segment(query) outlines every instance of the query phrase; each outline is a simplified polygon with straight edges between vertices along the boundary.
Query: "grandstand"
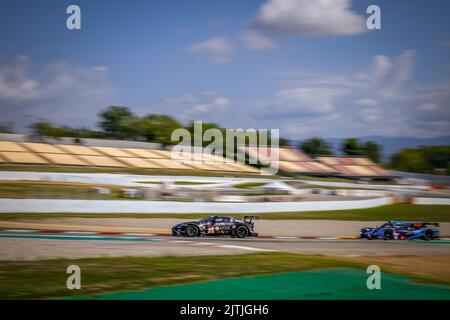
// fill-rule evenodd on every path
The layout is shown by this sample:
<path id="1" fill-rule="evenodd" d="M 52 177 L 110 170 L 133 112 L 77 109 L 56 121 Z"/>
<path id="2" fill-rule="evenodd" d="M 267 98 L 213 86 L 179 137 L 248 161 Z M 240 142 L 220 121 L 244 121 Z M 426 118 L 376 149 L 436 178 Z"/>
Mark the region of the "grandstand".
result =
<path id="1" fill-rule="evenodd" d="M 0 151 L 5 152 L 25 152 L 26 150 L 17 143 L 8 141 L 0 141 Z"/>
<path id="2" fill-rule="evenodd" d="M 344 156 L 336 157 L 327 156 L 325 157 L 318 157 L 318 161 L 319 161 L 323 164 L 332 168 L 336 171 L 342 176 L 351 177 L 355 177 L 359 178 L 363 177 L 372 178 L 387 178 L 392 177 L 392 174 L 378 166 L 369 159 L 362 157 L 350 157 Z"/>
<path id="3" fill-rule="evenodd" d="M 123 150 L 137 157 L 153 159 L 167 158 L 154 150 L 139 149 L 129 148 L 124 148 Z"/>
<path id="4" fill-rule="evenodd" d="M 257 168 L 216 155 L 184 152 L 172 153 L 171 151 L 140 148 L 101 146 L 92 146 L 9 141 L 0 141 L 0 165 L 16 164 L 23 165 L 63 165 L 85 167 L 131 168 L 163 170 L 191 170 L 207 172 L 241 173 L 256 174 L 260 172 Z M 239 148 L 240 152 L 245 152 L 248 159 L 258 160 L 259 163 L 269 161 L 272 155 L 282 174 L 293 175 L 335 175 L 352 178 L 388 178 L 392 176 L 389 172 L 381 168 L 367 158 L 359 157 L 329 156 L 319 157 L 316 162 L 305 154 L 293 148 L 279 148 L 275 149 L 267 148 L 247 147 Z"/>
<path id="5" fill-rule="evenodd" d="M 30 152 L 23 146 L 17 143 L 8 141 L 0 141 L 0 157 L 2 163 L 28 164 L 48 164 L 48 161 L 37 155 L 32 152 Z"/>
<path id="6" fill-rule="evenodd" d="M 122 158 L 125 157 L 133 157 L 133 155 L 129 153 L 124 150 L 119 148 L 109 147 L 93 147 L 93 149 L 107 156 L 114 157 Z"/>
<path id="7" fill-rule="evenodd" d="M 337 171 L 324 164 L 315 161 L 305 154 L 293 148 L 288 147 L 284 148 L 273 149 L 269 148 L 248 147 L 240 150 L 246 152 L 249 158 L 255 160 L 257 159 L 263 163 L 269 161 L 272 155 L 274 157 L 274 161 L 278 163 L 279 168 L 282 173 L 293 174 L 318 175 L 331 175 L 336 173 Z M 278 152 L 278 160 L 276 154 Z"/>
<path id="8" fill-rule="evenodd" d="M 240 173 L 250 173 L 256 174 L 260 171 L 248 165 L 236 163 L 219 156 L 200 154 L 200 158 L 190 153 L 176 154 L 174 159 L 171 151 L 138 148 L 101 146 L 90 146 L 63 144 L 40 143 L 17 141 L 0 141 L 0 165 L 7 165 L 15 164 L 26 165 L 62 165 L 86 167 L 136 168 L 153 169 L 188 170 Z"/>
<path id="9" fill-rule="evenodd" d="M 47 164 L 50 162 L 48 162 L 44 159 L 32 153 L 26 152 L 5 152 L 1 151 L 0 154 L 5 163 L 24 164 Z"/>
<path id="10" fill-rule="evenodd" d="M 71 154 L 78 155 L 97 156 L 101 155 L 100 153 L 91 148 L 83 146 L 75 145 L 58 145 L 58 147 L 66 151 L 66 153 Z"/>

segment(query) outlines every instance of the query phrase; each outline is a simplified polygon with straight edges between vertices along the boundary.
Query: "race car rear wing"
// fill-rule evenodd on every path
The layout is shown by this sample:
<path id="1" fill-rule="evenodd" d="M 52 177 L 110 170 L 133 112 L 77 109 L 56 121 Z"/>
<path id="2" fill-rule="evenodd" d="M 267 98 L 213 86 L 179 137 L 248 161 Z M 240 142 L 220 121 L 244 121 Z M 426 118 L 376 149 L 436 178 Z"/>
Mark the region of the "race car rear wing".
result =
<path id="1" fill-rule="evenodd" d="M 434 226 L 439 227 L 439 223 L 437 222 L 423 222 L 421 223 L 413 223 L 413 226 L 417 228 L 429 226 Z"/>
<path id="2" fill-rule="evenodd" d="M 244 221 L 250 223 L 252 223 L 253 220 L 259 219 L 259 217 L 257 216 L 244 216 Z"/>
<path id="3" fill-rule="evenodd" d="M 424 225 L 429 225 L 439 227 L 439 223 L 437 222 L 425 222 Z"/>

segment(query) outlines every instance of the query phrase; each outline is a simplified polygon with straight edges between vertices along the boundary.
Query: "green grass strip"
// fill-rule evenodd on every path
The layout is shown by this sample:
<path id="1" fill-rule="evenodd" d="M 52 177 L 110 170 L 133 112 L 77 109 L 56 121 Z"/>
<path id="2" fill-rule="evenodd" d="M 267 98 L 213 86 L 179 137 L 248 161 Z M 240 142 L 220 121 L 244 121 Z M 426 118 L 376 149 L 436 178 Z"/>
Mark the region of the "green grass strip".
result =
<path id="1" fill-rule="evenodd" d="M 286 272 L 297 272 L 309 270 L 332 268 L 353 268 L 365 270 L 366 264 L 342 259 L 319 256 L 312 256 L 289 253 L 268 252 L 239 255 L 233 255 L 169 257 L 129 257 L 45 260 L 41 261 L 1 261 L 0 266 L 0 299 L 28 299 L 65 298 L 73 296 L 90 296 L 121 291 L 138 291 L 168 285 L 196 283 L 210 280 L 223 279 L 272 274 Z M 67 290 L 66 285 L 67 276 L 66 271 L 68 266 L 75 264 L 81 268 L 81 290 Z M 450 279 L 437 275 L 409 274 L 417 281 L 450 284 Z M 389 272 L 389 268 L 385 268 L 380 264 L 383 271 Z"/>
<path id="2" fill-rule="evenodd" d="M 450 222 L 450 206 L 446 205 L 421 205 L 399 204 L 394 204 L 375 208 L 344 210 L 314 211 L 306 212 L 278 212 L 253 214 L 258 216 L 262 219 L 277 220 L 334 220 L 361 221 L 385 221 L 389 220 L 412 221 L 427 221 Z M 32 219 L 61 218 L 65 217 L 70 218 L 76 217 L 87 218 L 167 218 L 198 219 L 209 215 L 196 213 L 180 214 L 175 213 L 155 214 L 121 213 L 114 214 L 110 213 L 62 213 L 0 213 L 0 220 L 17 220 Z M 242 217 L 249 214 L 226 214 L 227 216 Z"/>
<path id="3" fill-rule="evenodd" d="M 394 300 L 398 299 L 417 300 L 450 300 L 450 286 L 428 285 L 413 283 L 407 277 L 385 273 L 381 273 L 381 290 L 368 290 L 366 283 L 368 275 L 364 270 L 352 268 L 332 268 L 311 271 L 294 272 L 216 280 L 192 284 L 172 286 L 166 286 L 134 292 L 121 291 L 114 293 L 95 296 L 94 299 L 111 299 L 120 300 L 133 299 L 137 300 L 148 299 L 155 300 L 162 299 L 183 300 L 187 299 L 198 300 L 232 299 L 237 300 L 273 300 L 277 299 L 316 300 Z"/>

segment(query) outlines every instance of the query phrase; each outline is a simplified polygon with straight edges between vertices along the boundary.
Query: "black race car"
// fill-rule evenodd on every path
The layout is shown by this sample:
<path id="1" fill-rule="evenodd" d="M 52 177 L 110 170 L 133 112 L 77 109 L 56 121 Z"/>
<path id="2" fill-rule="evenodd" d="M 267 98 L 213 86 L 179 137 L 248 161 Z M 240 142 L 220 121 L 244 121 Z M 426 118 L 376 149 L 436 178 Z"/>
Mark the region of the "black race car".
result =
<path id="1" fill-rule="evenodd" d="M 253 220 L 259 218 L 255 216 L 245 216 L 243 220 L 239 220 L 232 217 L 224 216 L 210 216 L 196 221 L 185 222 L 175 225 L 172 229 L 172 235 L 177 236 L 197 237 L 198 236 L 215 236 L 228 235 L 232 237 L 243 238 L 252 236 L 255 237 L 259 234 L 253 232 L 254 224 Z"/>

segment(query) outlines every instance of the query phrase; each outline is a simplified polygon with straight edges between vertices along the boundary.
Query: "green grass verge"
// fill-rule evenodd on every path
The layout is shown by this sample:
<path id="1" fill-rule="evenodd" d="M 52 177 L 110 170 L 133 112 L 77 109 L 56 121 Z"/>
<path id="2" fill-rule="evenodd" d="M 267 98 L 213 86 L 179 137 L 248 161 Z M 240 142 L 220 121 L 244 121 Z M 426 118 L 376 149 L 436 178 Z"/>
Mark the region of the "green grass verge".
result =
<path id="1" fill-rule="evenodd" d="M 329 176 L 320 177 L 322 176 L 304 176 L 298 175 L 294 177 L 299 180 L 314 181 L 334 182 L 342 182 L 351 183 L 356 181 L 348 178 L 335 177 Z"/>
<path id="2" fill-rule="evenodd" d="M 326 177 L 316 176 L 298 176 L 298 175 L 294 177 L 299 180 L 312 181 L 334 182 L 355 183 L 359 180 L 355 179 L 343 177 L 325 176 Z M 391 179 L 384 179 L 380 180 L 374 180 L 368 181 L 370 185 L 371 184 L 375 185 L 382 184 L 380 185 L 387 184 L 396 184 L 395 180 Z"/>
<path id="3" fill-rule="evenodd" d="M 162 182 L 158 181 L 136 181 L 137 183 L 148 184 L 162 184 Z"/>
<path id="4" fill-rule="evenodd" d="M 367 264 L 347 260 L 320 256 L 312 256 L 287 253 L 256 253 L 252 254 L 229 256 L 158 257 L 135 257 L 72 259 L 66 259 L 35 261 L 23 261 L 17 262 L 3 261 L 0 265 L 0 299 L 30 299 L 57 298 L 80 295 L 92 295 L 117 291 L 133 291 L 168 285 L 197 282 L 218 279 L 285 272 L 338 267 L 366 268 Z M 66 290 L 66 267 L 75 264 L 81 268 L 82 290 Z M 438 277 L 434 275 L 412 274 L 413 279 L 429 282 L 448 284 L 450 280 L 445 277 Z M 380 266 L 383 270 L 388 271 L 384 266 Z"/>
<path id="5" fill-rule="evenodd" d="M 250 182 L 246 183 L 242 183 L 233 185 L 234 188 L 241 189 L 249 189 L 254 188 L 265 185 L 267 183 L 263 182 Z"/>
<path id="6" fill-rule="evenodd" d="M 55 199 L 70 199 L 109 200 L 134 200 L 131 198 L 126 198 L 121 196 L 120 191 L 122 189 L 137 189 L 140 187 L 129 187 L 113 185 L 92 184 L 84 183 L 60 182 L 21 180 L 13 181 L 0 181 L 0 198 L 10 198 L 17 199 L 32 198 Z M 110 194 L 99 194 L 90 189 L 93 187 L 102 187 L 110 190 Z"/>
<path id="7" fill-rule="evenodd" d="M 450 206 L 442 205 L 421 205 L 399 204 L 395 204 L 374 208 L 347 210 L 340 210 L 305 212 L 297 212 L 263 213 L 257 214 L 261 219 L 276 220 L 307 220 L 311 219 L 324 220 L 374 221 L 396 220 L 415 221 L 427 221 L 450 222 Z M 17 220 L 32 219 L 61 218 L 65 217 L 70 218 L 78 217 L 83 218 L 170 218 L 193 219 L 202 218 L 209 214 L 188 213 L 190 214 L 149 214 L 127 213 L 114 214 L 108 213 L 0 213 L 0 220 Z M 241 217 L 249 214 L 231 214 L 228 216 Z"/>

